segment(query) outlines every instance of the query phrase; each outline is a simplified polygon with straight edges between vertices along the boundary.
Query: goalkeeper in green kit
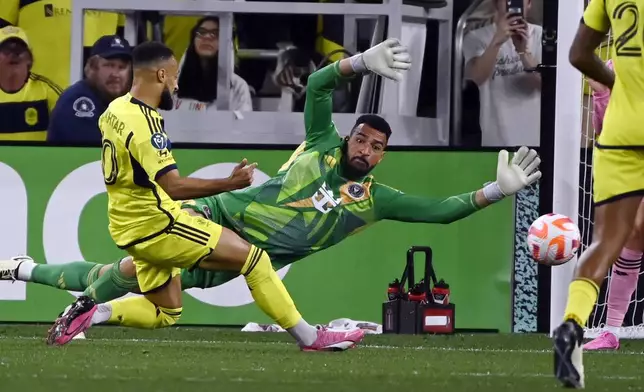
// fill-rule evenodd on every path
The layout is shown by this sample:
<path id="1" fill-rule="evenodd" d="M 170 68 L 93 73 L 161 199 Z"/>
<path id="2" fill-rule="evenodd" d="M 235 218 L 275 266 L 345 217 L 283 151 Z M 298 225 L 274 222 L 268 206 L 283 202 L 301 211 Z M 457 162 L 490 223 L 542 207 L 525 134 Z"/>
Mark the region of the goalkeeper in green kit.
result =
<path id="1" fill-rule="evenodd" d="M 510 162 L 507 151 L 500 151 L 496 180 L 475 191 L 444 198 L 410 195 L 377 182 L 370 173 L 383 159 L 392 131 L 386 120 L 374 114 L 360 115 L 347 137 L 341 137 L 332 120 L 332 94 L 336 87 L 356 74 L 371 72 L 395 80 L 401 80 L 401 72 L 409 68 L 410 62 L 406 49 L 395 39 L 389 39 L 363 53 L 334 63 L 312 74 L 308 80 L 305 110 L 306 138 L 275 176 L 259 186 L 184 202 L 183 207 L 235 232 L 247 241 L 268 253 L 275 270 L 337 244 L 353 234 L 380 220 L 446 224 L 459 220 L 516 192 L 538 180 L 541 175 L 537 152 L 521 146 Z M 30 281 L 68 290 L 79 291 L 101 303 L 138 290 L 135 269 L 129 256 L 111 265 L 81 262 L 59 265 L 37 264 L 27 256 L 17 256 L 10 260 L 0 261 L 0 279 Z M 183 271 L 181 277 L 183 289 L 216 287 L 238 276 L 239 271 L 207 271 L 197 268 Z"/>

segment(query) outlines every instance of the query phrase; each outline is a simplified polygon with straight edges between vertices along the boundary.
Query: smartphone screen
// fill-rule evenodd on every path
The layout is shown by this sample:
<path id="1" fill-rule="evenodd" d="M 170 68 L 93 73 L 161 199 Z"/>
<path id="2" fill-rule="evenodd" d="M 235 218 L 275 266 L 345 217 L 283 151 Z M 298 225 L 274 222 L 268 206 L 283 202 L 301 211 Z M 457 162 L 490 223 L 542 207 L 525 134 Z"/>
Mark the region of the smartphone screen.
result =
<path id="1" fill-rule="evenodd" d="M 523 16 L 524 12 L 523 7 L 524 3 L 523 0 L 507 0 L 507 11 L 510 15 L 515 16 L 515 15 L 519 16 Z"/>

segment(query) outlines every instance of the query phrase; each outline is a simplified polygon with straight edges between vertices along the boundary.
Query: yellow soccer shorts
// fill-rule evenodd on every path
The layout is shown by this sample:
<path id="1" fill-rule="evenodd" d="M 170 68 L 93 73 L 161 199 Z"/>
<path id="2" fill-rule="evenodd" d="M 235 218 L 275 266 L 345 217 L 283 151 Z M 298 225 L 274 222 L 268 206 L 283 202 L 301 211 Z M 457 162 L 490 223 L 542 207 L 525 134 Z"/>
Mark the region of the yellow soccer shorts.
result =
<path id="1" fill-rule="evenodd" d="M 595 146 L 593 153 L 593 176 L 594 184 L 593 197 L 595 206 L 597 206 L 621 199 L 630 196 L 644 195 L 644 150 L 626 149 L 613 149 L 603 148 Z"/>
<path id="2" fill-rule="evenodd" d="M 138 283 L 143 294 L 158 290 L 168 285 L 172 278 L 180 274 L 181 269 L 193 267 L 210 254 L 216 246 L 223 230 L 222 226 L 200 216 L 193 216 L 182 210 L 169 231 L 147 241 L 134 245 L 126 250 L 133 256 L 136 269 Z"/>

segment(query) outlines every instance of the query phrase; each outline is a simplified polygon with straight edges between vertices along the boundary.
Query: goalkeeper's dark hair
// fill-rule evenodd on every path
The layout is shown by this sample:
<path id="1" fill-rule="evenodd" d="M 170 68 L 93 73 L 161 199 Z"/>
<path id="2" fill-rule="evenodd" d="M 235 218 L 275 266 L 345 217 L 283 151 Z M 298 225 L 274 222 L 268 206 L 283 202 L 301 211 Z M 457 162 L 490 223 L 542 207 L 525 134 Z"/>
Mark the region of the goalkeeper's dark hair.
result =
<path id="1" fill-rule="evenodd" d="M 364 114 L 359 117 L 353 127 L 351 133 L 352 135 L 360 124 L 365 124 L 374 129 L 382 133 L 386 136 L 387 142 L 390 137 L 392 132 L 389 123 L 383 118 L 375 114 Z"/>
<path id="2" fill-rule="evenodd" d="M 140 44 L 135 47 L 132 52 L 133 68 L 137 68 L 148 67 L 156 64 L 162 61 L 166 61 L 174 56 L 172 50 L 162 43 L 154 41 L 149 41 Z"/>

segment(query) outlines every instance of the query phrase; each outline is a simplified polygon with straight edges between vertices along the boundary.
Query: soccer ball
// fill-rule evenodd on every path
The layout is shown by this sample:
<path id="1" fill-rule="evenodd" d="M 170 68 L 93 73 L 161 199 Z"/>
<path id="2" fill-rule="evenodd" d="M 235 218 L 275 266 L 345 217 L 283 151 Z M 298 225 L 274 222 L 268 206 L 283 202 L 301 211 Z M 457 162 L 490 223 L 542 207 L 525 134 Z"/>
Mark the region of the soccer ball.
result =
<path id="1" fill-rule="evenodd" d="M 568 217 L 560 214 L 551 213 L 542 216 L 533 222 L 528 231 L 527 243 L 533 258 L 539 263 L 546 265 L 561 265 L 571 260 L 580 247 L 580 231 L 576 224 Z"/>

